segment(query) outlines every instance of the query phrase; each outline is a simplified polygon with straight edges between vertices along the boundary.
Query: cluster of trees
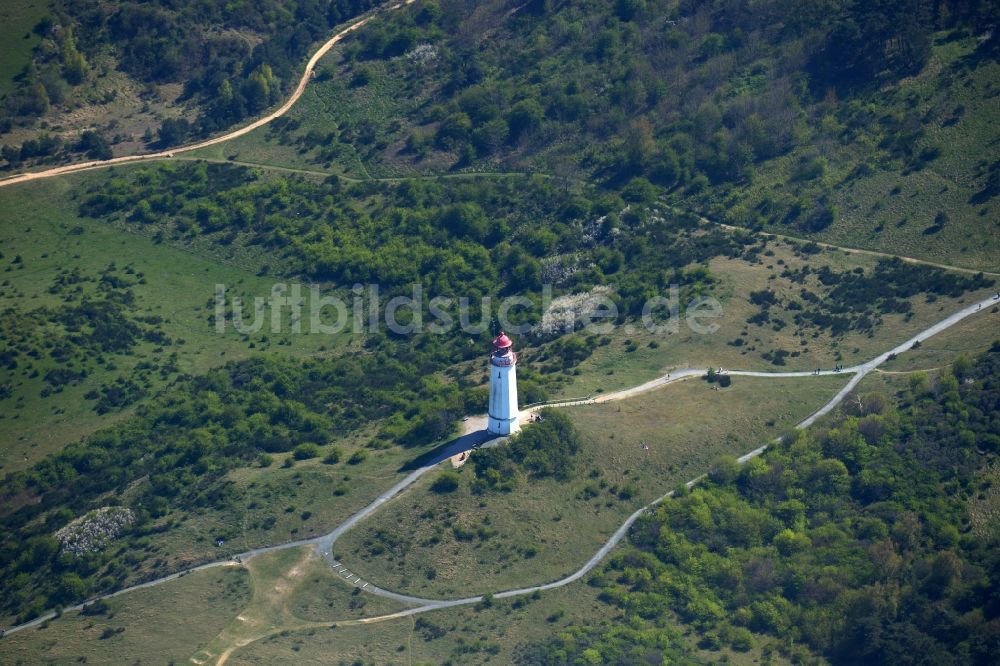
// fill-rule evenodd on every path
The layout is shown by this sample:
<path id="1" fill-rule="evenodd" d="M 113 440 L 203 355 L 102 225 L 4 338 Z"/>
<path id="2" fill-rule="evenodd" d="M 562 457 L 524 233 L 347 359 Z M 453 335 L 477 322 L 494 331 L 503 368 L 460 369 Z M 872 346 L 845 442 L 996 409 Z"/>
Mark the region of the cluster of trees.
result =
<path id="1" fill-rule="evenodd" d="M 568 479 L 580 446 L 579 435 L 569 418 L 561 411 L 549 408 L 541 410 L 536 421 L 527 425 L 504 445 L 479 450 L 473 458 L 476 479 L 472 482 L 472 491 L 481 493 L 489 490 L 509 492 L 515 488 L 519 473 L 535 478 L 551 477 L 560 480 Z"/>
<path id="2" fill-rule="evenodd" d="M 391 58 L 425 42 L 437 48 L 434 67 L 411 68 L 405 61 L 386 64 L 428 97 L 410 120 L 413 126 L 433 126 L 432 134 L 414 128 L 405 142 L 409 150 L 422 156 L 431 148 L 456 154 L 461 165 L 483 157 L 512 158 L 552 151 L 571 156 L 584 170 L 621 183 L 639 175 L 665 187 L 684 185 L 694 194 L 709 184 L 742 184 L 753 177 L 754 166 L 807 144 L 811 129 L 805 121 L 833 89 L 846 98 L 919 71 L 930 55 L 930 33 L 943 28 L 992 26 L 993 3 L 908 1 L 901 3 L 800 3 L 793 8 L 784 0 L 748 4 L 722 2 L 663 4 L 647 2 L 532 3 L 512 13 L 506 3 L 449 2 L 429 10 L 419 7 L 382 18 L 379 25 L 358 34 L 344 52 L 348 61 Z M 830 209 L 808 203 L 801 222 L 821 227 Z"/>
<path id="3" fill-rule="evenodd" d="M 385 295 L 409 293 L 410 284 L 422 283 L 427 300 L 433 296 L 470 297 L 478 322 L 477 297 L 527 294 L 533 306 L 515 315 L 537 322 L 541 286 L 550 281 L 559 293 L 584 291 L 598 285 L 611 286 L 621 320 L 639 316 L 649 299 L 665 295 L 672 284 L 681 286 L 680 302 L 708 293 L 716 280 L 705 267 L 689 268 L 718 256 L 754 258 L 766 247 L 747 235 L 700 227 L 692 217 L 663 214 L 653 203 L 630 199 L 628 186 L 621 193 L 560 187 L 550 179 L 531 177 L 347 184 L 334 177 L 321 184 L 295 177 L 259 181 L 243 167 L 200 163 L 146 167 L 110 178 L 81 197 L 80 213 L 96 217 L 115 216 L 177 238 L 208 237 L 223 246 L 254 244 L 265 247 L 283 271 L 346 287 L 355 283 L 378 283 Z M 762 309 L 750 322 L 785 324 L 771 316 L 772 306 L 781 305 L 793 313 L 794 324 L 840 335 L 851 330 L 872 330 L 886 313 L 908 313 L 910 298 L 920 294 L 953 297 L 994 284 L 983 275 L 963 276 L 895 260 L 883 260 L 871 271 L 837 272 L 829 268 L 785 270 L 783 276 L 803 285 L 808 277 L 819 283 L 782 303 L 772 291 L 756 292 L 751 300 Z M 545 352 L 555 371 L 571 367 L 587 356 L 597 340 L 562 339 Z"/>
<path id="4" fill-rule="evenodd" d="M 42 38 L 42 44 L 36 48 L 32 61 L 19 78 L 18 87 L 3 99 L 3 108 L 10 117 L 37 117 L 47 112 L 52 104 L 62 104 L 72 93 L 72 89 L 84 82 L 90 69 L 87 60 L 78 47 L 73 23 L 69 21 L 57 23 L 47 15 L 34 27 L 33 32 Z"/>
<path id="5" fill-rule="evenodd" d="M 58 0 L 34 30 L 43 38 L 15 91 L 2 100 L 8 115 L 28 123 L 74 96 L 78 88 L 84 91 L 91 68 L 87 57 L 109 52 L 116 56 L 118 67 L 143 84 L 184 83 L 184 99 L 196 102 L 202 108 L 196 122 L 190 125 L 167 120 L 159 135 L 160 146 L 173 145 L 193 135 L 203 135 L 226 127 L 275 103 L 294 81 L 303 58 L 317 41 L 328 36 L 332 28 L 375 6 L 375 0 L 256 0 L 252 3 L 208 4 L 194 0 L 158 0 L 151 2 L 122 2 L 111 5 L 93 0 Z"/>
<path id="6" fill-rule="evenodd" d="M 818 277 L 823 284 L 834 285 L 828 296 L 850 308 L 858 308 L 862 302 L 874 302 L 883 312 L 899 309 L 894 300 L 907 299 L 919 294 L 927 294 L 956 298 L 969 291 L 987 288 L 994 284 L 993 280 L 985 277 L 983 273 L 967 276 L 924 265 L 913 264 L 896 257 L 881 260 L 870 273 L 853 272 L 837 274 L 827 270 Z"/>
<path id="7" fill-rule="evenodd" d="M 274 103 L 294 81 L 301 61 L 311 47 L 335 26 L 375 6 L 374 0 L 329 0 L 325 2 L 294 0 L 256 0 L 251 9 L 241 4 L 209 6 L 199 2 L 127 2 L 108 7 L 96 2 L 77 0 L 76 16 L 86 16 L 95 29 L 90 30 L 92 47 L 113 43 L 121 55 L 120 67 L 142 82 L 183 82 L 185 96 L 199 100 L 203 110 L 189 132 L 200 135 L 221 129 L 261 110 Z M 161 145 L 183 141 L 186 133 L 173 126 L 160 136 Z M 261 39 L 253 47 L 248 34 Z"/>
<path id="8" fill-rule="evenodd" d="M 203 235 L 225 244 L 254 243 L 282 251 L 286 271 L 345 286 L 376 281 L 388 292 L 422 281 L 427 295 L 480 297 L 517 293 L 536 299 L 543 284 L 551 280 L 559 290 L 585 290 L 599 284 L 614 285 L 623 317 L 640 315 L 645 299 L 663 294 L 670 284 L 682 284 L 689 293 L 709 288 L 714 280 L 706 270 L 683 271 L 684 266 L 720 255 L 740 256 L 746 236 L 715 230 L 692 233 L 697 221 L 655 212 L 648 202 L 628 201 L 614 192 L 561 187 L 549 179 L 534 177 L 346 184 L 334 177 L 321 184 L 294 177 L 257 182 L 246 169 L 227 165 L 185 164 L 149 167 L 114 177 L 82 196 L 80 214 L 98 217 L 115 215 L 138 224 L 156 225 L 176 237 Z M 571 270 L 547 274 L 546 265 L 555 254 L 574 258 Z"/>
<path id="9" fill-rule="evenodd" d="M 962 357 L 934 383 L 917 373 L 895 401 L 879 394 L 860 395 L 846 403 L 842 414 L 824 425 L 789 436 L 763 456 L 740 466 L 733 458 L 717 461 L 707 481 L 688 492 L 682 489 L 654 513 L 639 519 L 630 535 L 631 546 L 591 579 L 605 601 L 631 618 L 627 629 L 574 628 L 534 649 L 546 658 L 532 663 L 566 663 L 565 655 L 594 655 L 593 663 L 615 663 L 623 653 L 645 657 L 677 643 L 665 630 L 677 617 L 695 629 L 699 648 L 748 650 L 763 642 L 765 656 L 776 649 L 792 660 L 809 661 L 817 655 L 839 664 L 989 664 L 1000 649 L 999 608 L 995 592 L 1000 568 L 995 530 L 975 529 L 969 514 L 985 468 L 1000 450 L 1000 417 L 995 408 L 1000 392 L 1000 347 L 974 362 Z"/>
<path id="10" fill-rule="evenodd" d="M 515 663 L 521 666 L 561 666 L 567 664 L 668 664 L 680 666 L 692 666 L 705 663 L 697 657 L 693 649 L 687 645 L 680 629 L 670 626 L 645 626 L 637 628 L 634 621 L 626 625 L 617 625 L 612 628 L 574 625 L 563 628 L 548 641 L 525 644 L 515 656 Z"/>
<path id="11" fill-rule="evenodd" d="M 66 142 L 61 139 L 46 132 L 41 132 L 36 138 L 24 140 L 20 146 L 4 144 L 0 148 L 0 157 L 6 162 L 8 167 L 15 167 L 26 161 L 32 160 L 39 161 L 50 161 L 68 156 L 74 153 L 81 153 L 92 159 L 110 159 L 113 155 L 110 143 L 106 137 L 94 130 L 85 130 L 76 142 Z"/>

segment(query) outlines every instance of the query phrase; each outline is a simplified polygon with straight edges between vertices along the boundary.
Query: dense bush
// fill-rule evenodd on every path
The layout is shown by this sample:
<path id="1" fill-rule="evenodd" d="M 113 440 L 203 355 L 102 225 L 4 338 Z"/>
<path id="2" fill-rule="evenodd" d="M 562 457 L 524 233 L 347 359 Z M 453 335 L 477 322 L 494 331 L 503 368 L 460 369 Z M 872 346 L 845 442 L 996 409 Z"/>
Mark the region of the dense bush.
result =
<path id="1" fill-rule="evenodd" d="M 685 266 L 721 255 L 740 256 L 746 236 L 715 230 L 694 230 L 689 219 L 633 204 L 625 223 L 614 230 L 594 222 L 596 211 L 621 212 L 626 202 L 593 189 L 565 190 L 548 179 L 529 177 L 468 181 L 415 181 L 345 185 L 335 177 L 322 184 L 293 177 L 258 182 L 246 169 L 225 165 L 183 164 L 141 168 L 91 189 L 81 198 L 80 213 L 90 216 L 111 217 L 158 227 L 162 233 L 182 240 L 202 235 L 223 245 L 244 243 L 265 247 L 287 273 L 300 273 L 347 287 L 355 283 L 377 282 L 385 292 L 402 293 L 413 283 L 422 282 L 429 296 L 461 296 L 532 295 L 535 302 L 545 281 L 564 291 L 587 290 L 598 284 L 613 286 L 621 315 L 638 317 L 645 301 L 675 283 L 682 286 L 682 299 L 714 282 L 707 269 L 682 270 Z M 573 256 L 570 265 L 551 262 L 557 256 Z"/>
<path id="2" fill-rule="evenodd" d="M 460 485 L 461 479 L 460 475 L 456 471 L 449 470 L 439 474 L 431 486 L 431 490 L 436 493 L 449 493 L 458 489 Z"/>
<path id="3" fill-rule="evenodd" d="M 991 23 L 991 3 L 942 2 L 931 6 L 922 0 L 893 3 L 848 2 L 836 4 L 813 2 L 791 9 L 782 0 L 736 4 L 719 1 L 695 3 L 608 2 L 530 3 L 530 10 L 511 13 L 506 2 L 486 5 L 462 0 L 440 4 L 440 11 L 426 13 L 420 5 L 383 17 L 377 25 L 353 35 L 345 49 L 345 63 L 378 59 L 402 82 L 428 100 L 410 116 L 409 152 L 420 159 L 428 153 L 425 126 L 433 126 L 433 145 L 464 167 L 471 160 L 508 160 L 515 165 L 539 155 L 546 168 L 554 151 L 564 160 L 617 186 L 630 182 L 629 195 L 640 201 L 664 188 L 689 185 L 692 194 L 708 185 L 749 184 L 759 164 L 809 144 L 813 128 L 805 120 L 829 112 L 822 103 L 839 93 L 846 98 L 867 93 L 919 71 L 929 59 L 931 32 L 960 26 L 980 30 Z M 818 230 L 833 221 L 836 212 L 825 202 L 803 202 L 800 223 Z M 805 183 L 822 180 L 827 163 L 816 154 L 809 154 L 793 169 L 792 180 Z M 418 68 L 396 56 L 423 47 L 434 49 L 434 63 Z M 994 44 L 998 38 L 987 30 L 983 38 Z M 367 65 L 353 70 L 371 72 Z"/>
<path id="4" fill-rule="evenodd" d="M 60 299 L 58 306 L 41 306 L 28 310 L 15 306 L 7 308 L 0 323 L 0 365 L 8 371 L 20 368 L 23 372 L 41 376 L 45 385 L 42 390 L 43 398 L 91 376 L 95 371 L 113 369 L 117 360 L 133 355 L 141 344 L 150 343 L 163 347 L 181 344 L 163 333 L 161 319 L 143 314 L 133 289 L 142 276 L 130 266 L 121 268 L 112 263 L 95 274 L 85 274 L 77 270 L 58 272 L 47 293 Z M 121 372 L 83 396 L 88 400 L 95 400 L 95 410 L 101 414 L 133 404 L 147 393 L 150 383 L 150 375 L 158 370 L 164 378 L 175 373 L 176 352 L 170 352 L 163 363 L 143 363 L 128 371 Z"/>
<path id="5" fill-rule="evenodd" d="M 504 445 L 479 450 L 473 458 L 476 479 L 473 484 L 473 491 L 482 492 L 488 489 L 506 491 L 512 490 L 516 481 L 515 475 L 520 471 L 536 478 L 552 477 L 561 480 L 569 478 L 580 444 L 578 434 L 569 418 L 562 412 L 550 408 L 539 411 L 537 420 L 526 425 Z"/>

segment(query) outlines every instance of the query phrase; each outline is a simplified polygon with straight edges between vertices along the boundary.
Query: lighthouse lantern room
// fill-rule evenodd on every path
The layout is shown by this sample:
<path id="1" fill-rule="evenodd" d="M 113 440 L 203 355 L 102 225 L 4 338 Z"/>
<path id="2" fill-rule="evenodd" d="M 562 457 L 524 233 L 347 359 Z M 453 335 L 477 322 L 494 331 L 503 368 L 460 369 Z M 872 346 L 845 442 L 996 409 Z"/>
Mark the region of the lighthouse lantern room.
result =
<path id="1" fill-rule="evenodd" d="M 493 349 L 490 356 L 490 394 L 488 420 L 488 432 L 505 436 L 511 434 L 519 430 L 516 378 L 517 355 L 513 352 L 511 339 L 501 331 L 498 337 L 492 341 Z"/>

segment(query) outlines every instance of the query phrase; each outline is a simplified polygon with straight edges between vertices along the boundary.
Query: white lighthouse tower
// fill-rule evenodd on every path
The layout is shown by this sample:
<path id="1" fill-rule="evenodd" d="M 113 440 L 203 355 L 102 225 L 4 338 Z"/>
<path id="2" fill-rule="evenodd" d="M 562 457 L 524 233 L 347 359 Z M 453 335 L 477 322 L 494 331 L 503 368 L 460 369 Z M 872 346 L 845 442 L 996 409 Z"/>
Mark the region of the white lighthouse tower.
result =
<path id="1" fill-rule="evenodd" d="M 502 435 L 512 434 L 519 429 L 518 416 L 518 405 L 516 381 L 516 370 L 517 356 L 512 350 L 512 340 L 502 332 L 493 342 L 493 349 L 490 356 L 490 394 L 487 430 L 491 433 Z"/>

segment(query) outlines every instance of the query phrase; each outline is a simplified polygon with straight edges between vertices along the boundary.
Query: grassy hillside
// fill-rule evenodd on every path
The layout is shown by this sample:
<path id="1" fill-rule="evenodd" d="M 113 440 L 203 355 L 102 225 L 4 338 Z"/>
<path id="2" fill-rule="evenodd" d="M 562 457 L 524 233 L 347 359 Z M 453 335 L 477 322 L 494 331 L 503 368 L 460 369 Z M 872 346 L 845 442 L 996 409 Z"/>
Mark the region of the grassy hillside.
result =
<path id="1" fill-rule="evenodd" d="M 486 450 L 474 453 L 459 475 L 457 488 L 443 492 L 433 474 L 335 543 L 336 557 L 352 571 L 391 590 L 435 598 L 487 592 L 547 582 L 568 574 L 583 564 L 633 510 L 698 475 L 720 454 L 741 455 L 817 410 L 844 382 L 836 377 L 777 381 L 737 379 L 731 388 L 718 392 L 698 379 L 614 404 L 565 408 L 561 412 L 580 432 L 580 451 L 559 463 L 570 468 L 566 479 L 501 468 L 502 483 L 490 491 L 482 486 L 490 478 L 479 463 Z M 717 419 L 702 418 L 708 412 L 719 413 Z"/>
<path id="2" fill-rule="evenodd" d="M 521 297 L 510 324 L 542 322 L 517 336 L 523 402 L 592 394 L 638 384 L 680 365 L 806 370 L 864 362 L 995 288 L 1000 252 L 996 2 L 697 3 L 422 0 L 378 17 L 329 53 L 292 113 L 256 132 L 181 159 L 83 173 L 0 189 L 0 612 L 5 624 L 208 559 L 324 533 L 399 479 L 412 461 L 454 433 L 458 420 L 485 408 L 484 350 L 500 325 L 497 309 L 480 316 L 477 300 Z M 874 412 L 847 416 L 779 452 L 740 471 L 728 459 L 714 466 L 711 487 L 681 499 L 696 525 L 669 507 L 654 519 L 688 540 L 678 552 L 648 520 L 627 553 L 591 579 L 577 616 L 541 600 L 453 612 L 446 625 L 390 622 L 387 643 L 351 623 L 330 629 L 342 612 L 354 622 L 367 611 L 341 588 L 324 596 L 324 565 L 295 550 L 250 563 L 256 591 L 247 614 L 197 639 L 207 659 L 250 640 L 245 659 L 268 662 L 307 648 L 301 630 L 321 644 L 342 630 L 345 657 L 551 661 L 649 659 L 654 650 L 682 659 L 867 659 L 852 636 L 872 633 L 823 613 L 867 617 L 888 631 L 868 647 L 886 661 L 912 638 L 942 656 L 954 636 L 967 657 L 988 653 L 993 607 L 982 601 L 994 563 L 984 557 L 995 498 L 988 488 L 996 445 L 988 377 L 962 358 L 951 372 L 881 377 L 900 405 L 873 396 Z M 708 468 L 718 454 L 742 454 L 822 405 L 842 378 L 766 382 L 740 378 L 722 391 L 696 380 L 623 403 L 561 411 L 504 449 L 479 450 L 462 470 L 427 477 L 339 541 L 335 555 L 377 585 L 434 596 L 552 580 L 596 547 L 633 509 Z M 8 37 L 33 20 L 29 37 L 3 43 L 12 64 L 31 59 L 4 96 L 0 136 L 8 170 L 182 143 L 259 115 L 287 91 L 306 52 L 335 25 L 373 5 L 366 0 L 257 0 L 246 3 L 55 1 L 36 22 L 41 5 L 12 5 Z M 449 298 L 441 334 L 430 334 L 431 303 L 401 315 L 417 335 L 388 330 L 311 335 L 290 304 L 277 316 L 281 331 L 215 333 L 214 285 L 245 300 L 287 283 L 315 284 L 350 303 L 357 285 L 378 283 L 382 299 L 415 293 Z M 984 311 L 894 370 L 907 371 L 987 346 L 996 313 Z M 644 308 L 676 287 L 681 310 L 705 297 L 722 304 L 716 330 L 699 334 L 679 316 Z M 884 584 L 891 599 L 946 616 L 954 630 L 942 638 L 922 618 L 871 610 Z M 814 239 L 963 266 L 962 272 L 822 247 Z M 581 329 L 598 298 L 618 309 L 603 332 Z M 876 581 L 865 557 L 895 555 L 906 561 Z M 480 330 L 458 330 L 459 297 L 471 298 Z M 522 644 L 507 616 L 531 606 L 529 630 Z M 480 612 L 490 613 L 501 640 L 468 628 Z M 910 487 L 896 481 L 926 462 L 932 474 Z M 697 651 L 674 630 L 677 618 L 696 634 Z M 561 308 L 574 321 L 564 327 L 544 323 Z M 859 457 L 874 461 L 884 477 L 857 468 Z M 686 587 L 663 588 L 666 569 Z M 615 617 L 602 626 L 595 607 Z"/>
<path id="3" fill-rule="evenodd" d="M 14 0 L 5 4 L 0 10 L 0 96 L 15 88 L 17 77 L 31 60 L 32 51 L 40 41 L 40 37 L 31 30 L 45 14 L 47 3 L 41 0 Z"/>
<path id="4" fill-rule="evenodd" d="M 850 2 L 843 11 L 816 2 L 790 13 L 776 1 L 738 8 L 723 3 L 419 3 L 359 33 L 331 51 L 303 102 L 287 118 L 231 145 L 207 149 L 205 156 L 323 169 L 356 176 L 539 169 L 560 176 L 586 176 L 618 188 L 634 178 L 650 179 L 673 203 L 708 214 L 711 218 L 976 268 L 993 269 L 999 247 L 995 83 L 999 69 L 988 7 L 937 8 L 935 13 L 907 7 L 905 2 L 871 8 Z M 907 44 L 913 48 L 909 60 L 885 47 L 846 44 L 839 30 L 855 20 L 869 44 Z M 851 70 L 849 54 L 832 63 L 829 53 L 852 54 L 872 61 Z"/>
<path id="5" fill-rule="evenodd" d="M 310 336 L 294 330 L 289 308 L 282 308 L 280 332 L 217 335 L 213 328 L 215 284 L 224 283 L 242 297 L 267 297 L 274 283 L 315 281 L 350 301 L 353 283 L 378 282 L 384 301 L 422 283 L 426 297 L 527 297 L 518 323 L 540 316 L 546 284 L 571 301 L 602 289 L 617 307 L 616 328 L 602 335 L 539 328 L 523 337 L 522 388 L 526 401 L 544 400 L 549 393 L 598 390 L 651 378 L 672 362 L 811 368 L 861 360 L 893 344 L 993 284 L 988 278 L 838 252 L 714 228 L 662 208 L 643 186 L 626 187 L 621 195 L 541 177 L 354 183 L 223 165 L 187 162 L 94 172 L 6 189 L 5 232 L 17 254 L 3 256 L 13 333 L 5 339 L 5 400 L 14 407 L 10 431 L 25 440 L 9 448 L 11 474 L 3 480 L 3 516 L 10 586 L 6 611 L 18 617 L 210 556 L 214 538 L 244 535 L 248 545 L 321 532 L 366 496 L 355 492 L 325 508 L 320 489 L 328 476 L 338 497 L 355 484 L 340 470 L 279 482 L 308 509 L 289 501 L 280 520 L 280 495 L 254 503 L 253 466 L 268 470 L 277 462 L 345 457 L 376 464 L 384 449 L 397 461 L 407 447 L 425 447 L 449 435 L 462 414 L 481 413 L 485 398 L 480 360 L 491 333 L 459 331 L 456 300 L 449 305 L 452 322 L 441 335 L 405 336 L 380 330 L 346 347 L 347 334 Z M 636 333 L 646 299 L 667 294 L 675 284 L 682 306 L 703 295 L 720 298 L 726 313 L 715 334 L 654 337 Z M 109 507 L 108 492 L 134 512 L 118 548 L 79 558 L 61 558 L 57 530 Z M 41 416 L 50 413 L 65 419 L 50 430 Z M 47 195 L 47 208 L 33 207 L 31 193 Z M 280 481 L 271 470 L 260 478 Z"/>
<path id="6" fill-rule="evenodd" d="M 965 355 L 972 358 L 992 348 L 996 348 L 1000 326 L 1000 308 L 992 307 L 978 315 L 960 323 L 936 336 L 922 342 L 920 346 L 884 364 L 881 369 L 886 372 L 903 374 L 913 372 L 939 369 L 949 366 L 957 356 Z"/>
<path id="7" fill-rule="evenodd" d="M 185 1 L 103 3 L 92 0 L 17 1 L 4 8 L 3 68 L 0 73 L 0 141 L 3 145 L 1 166 L 7 170 L 85 159 L 100 159 L 173 145 L 225 129 L 263 111 L 291 91 L 301 75 L 301 65 L 310 51 L 333 34 L 333 28 L 376 6 L 372 0 L 330 0 L 304 3 L 297 0 L 257 0 L 248 4 L 214 5 Z"/>
<path id="8" fill-rule="evenodd" d="M 232 652 L 250 643 L 265 641 L 292 634 L 303 637 L 328 634 L 335 623 L 388 614 L 406 607 L 393 601 L 361 594 L 331 571 L 330 566 L 309 548 L 298 548 L 262 555 L 251 559 L 246 565 L 252 584 L 253 596 L 240 611 L 219 634 L 210 641 L 203 642 L 189 657 L 199 663 L 215 663 L 213 659 L 225 660 Z"/>
<path id="9" fill-rule="evenodd" d="M 226 654 L 230 663 L 327 662 L 331 659 L 481 663 L 564 663 L 570 657 L 602 662 L 669 657 L 679 663 L 789 663 L 827 655 L 835 663 L 856 663 L 856 654 L 884 654 L 902 634 L 910 641 L 922 627 L 884 613 L 883 605 L 866 603 L 871 575 L 889 580 L 876 594 L 892 594 L 933 609 L 935 618 L 955 619 L 953 603 L 975 603 L 985 593 L 991 550 L 976 545 L 989 536 L 965 534 L 979 519 L 950 521 L 939 516 L 962 516 L 962 504 L 974 489 L 945 500 L 928 489 L 941 480 L 929 477 L 925 453 L 936 451 L 925 436 L 948 446 L 951 425 L 923 412 L 936 410 L 937 394 L 959 388 L 953 379 L 943 378 L 933 385 L 909 385 L 894 401 L 872 400 L 873 410 L 865 417 L 840 415 L 731 478 L 723 465 L 713 470 L 712 479 L 689 495 L 673 500 L 633 531 L 632 543 L 587 582 L 522 599 L 504 600 L 359 626 L 346 622 L 360 610 L 324 566 L 300 549 L 253 559 L 248 566 L 255 592 L 252 600 L 243 592 L 242 603 L 210 594 L 202 606 L 212 621 L 202 624 L 191 640 L 172 644 L 200 660 Z M 169 620 L 172 605 L 161 601 L 184 593 L 178 586 L 201 581 L 192 576 L 149 593 L 155 602 L 137 613 L 132 610 L 146 595 L 112 602 L 114 617 L 92 619 L 89 629 L 70 614 L 40 629 L 3 640 L 0 650 L 44 651 L 52 657 L 119 655 L 136 628 L 161 626 Z M 866 476 L 848 498 L 833 461 L 842 460 L 847 474 L 855 474 L 856 455 L 868 456 L 871 468 L 906 465 L 906 456 L 921 455 L 920 480 L 890 487 L 896 501 L 871 501 L 866 494 L 876 488 Z M 883 613 L 882 632 L 876 641 L 852 632 L 833 632 L 838 652 L 824 652 L 823 608 L 807 601 L 818 594 L 843 594 L 856 612 L 837 616 L 844 622 L 869 623 L 873 613 Z M 942 646 L 954 645 L 957 663 L 987 663 L 992 634 L 966 630 L 980 615 L 972 612 L 947 633 L 925 634 L 924 649 L 941 655 Z M 987 567 L 961 570 L 980 575 L 968 578 L 926 549 L 942 540 L 956 540 L 952 525 L 963 531 L 947 562 L 984 562 Z M 970 367 L 975 382 L 962 384 L 961 404 L 976 405 L 992 375 Z M 797 613 L 811 614 L 803 639 L 788 643 L 784 618 Z M 742 568 L 726 568 L 712 545 L 735 540 L 724 552 L 752 556 Z M 813 475 L 796 502 L 773 495 L 811 470 Z M 850 437 L 855 431 L 869 433 L 872 423 L 888 427 L 887 438 L 874 446 Z M 894 450 L 889 439 L 911 422 L 919 439 Z M 78 635 L 107 626 L 126 630 L 83 645 Z M 745 541 L 786 524 L 792 525 L 766 544 L 748 548 Z M 360 612 L 373 617 L 392 609 L 370 598 Z M 713 595 L 747 610 L 727 613 L 712 604 Z M 978 475 L 979 458 L 974 457 L 953 473 Z M 774 584 L 805 570 L 805 586 Z M 851 555 L 852 571 L 838 569 L 827 556 L 833 552 L 837 563 Z M 238 613 L 239 617 L 213 637 L 208 635 Z M 814 546 L 809 550 L 797 546 L 804 534 Z M 906 510 L 916 511 L 919 521 L 908 520 Z M 782 464 L 781 475 L 766 474 Z M 662 544 L 650 551 L 651 538 Z"/>
<path id="10" fill-rule="evenodd" d="M 981 480 L 1000 443 L 995 433 L 996 366 L 999 356 L 994 352 L 944 371 L 934 383 L 917 376 L 893 400 L 870 394 L 831 423 L 794 437 L 743 467 L 719 465 L 709 474 L 710 483 L 667 503 L 637 525 L 631 537 L 633 548 L 611 561 L 597 583 L 609 604 L 652 620 L 674 612 L 697 631 L 703 645 L 752 646 L 756 635 L 787 642 L 779 650 L 794 660 L 817 654 L 835 663 L 991 663 L 998 636 L 989 626 L 998 613 L 991 592 L 997 569 L 995 534 L 973 528 L 969 502 L 980 495 L 972 482 Z M 562 647 L 560 639 L 549 642 L 549 655 Z M 592 643 L 600 651 L 603 639 Z"/>
<path id="11" fill-rule="evenodd" d="M 816 109 L 820 117 L 811 143 L 763 166 L 753 183 L 725 195 L 702 198 L 704 209 L 714 218 L 736 224 L 805 235 L 824 241 L 921 257 L 949 264 L 996 271 L 1000 265 L 1000 208 L 997 201 L 1000 163 L 997 102 L 1000 64 L 978 52 L 979 42 L 970 36 L 938 35 L 925 70 L 891 88 L 855 101 L 833 103 Z M 813 231 L 797 222 L 789 205 L 807 208 L 810 200 L 827 200 L 834 214 L 830 226 Z M 810 163 L 821 166 L 822 173 L 805 175 L 802 171 Z"/>
<path id="12" fill-rule="evenodd" d="M 87 612 L 68 612 L 58 619 L 40 627 L 4 637 L 0 642 L 0 658 L 10 664 L 55 663 L 181 663 L 216 635 L 251 599 L 251 581 L 245 570 L 227 566 L 191 574 L 175 581 L 170 585 L 121 596 L 103 603 Z"/>
<path id="13" fill-rule="evenodd" d="M 232 263 L 213 260 L 211 253 L 159 242 L 145 235 L 79 215 L 75 196 L 92 182 L 102 182 L 103 174 L 84 174 L 4 189 L 0 209 L 0 238 L 3 267 L 0 306 L 5 312 L 4 363 L 0 373 L 4 419 L 0 419 L 0 437 L 7 443 L 0 452 L 0 470 L 19 470 L 123 415 L 183 374 L 202 374 L 214 366 L 260 354 L 280 344 L 282 354 L 301 356 L 341 344 L 338 337 L 304 334 L 268 342 L 266 329 L 243 337 L 230 327 L 220 336 L 210 321 L 215 284 L 229 285 L 236 293 L 267 294 L 273 281 L 257 274 L 261 262 L 253 257 Z M 105 302 L 110 307 L 88 310 Z"/>

